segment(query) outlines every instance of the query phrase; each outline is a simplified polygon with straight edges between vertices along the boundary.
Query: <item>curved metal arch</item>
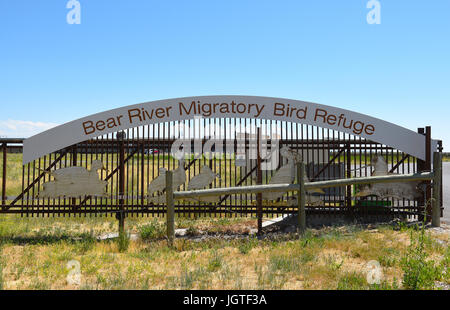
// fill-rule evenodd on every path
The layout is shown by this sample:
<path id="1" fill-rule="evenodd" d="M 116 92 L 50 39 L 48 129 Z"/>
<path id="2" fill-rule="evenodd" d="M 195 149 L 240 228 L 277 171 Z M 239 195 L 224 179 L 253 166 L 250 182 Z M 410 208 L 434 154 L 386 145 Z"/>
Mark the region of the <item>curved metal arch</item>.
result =
<path id="1" fill-rule="evenodd" d="M 213 118 L 253 118 L 293 122 L 322 127 L 362 137 L 397 149 L 423 160 L 425 160 L 425 137 L 413 131 L 389 122 L 363 114 L 335 107 L 297 100 L 269 97 L 220 95 L 221 96 L 206 96 L 175 98 L 148 102 L 119 108 L 91 115 L 56 127 L 24 140 L 24 150 L 23 163 L 26 164 L 45 155 L 84 141 L 118 131 L 145 125 L 171 121 L 177 121 L 191 119 L 196 116 L 201 116 Z M 432 141 L 432 152 L 437 146 L 437 141 Z"/>

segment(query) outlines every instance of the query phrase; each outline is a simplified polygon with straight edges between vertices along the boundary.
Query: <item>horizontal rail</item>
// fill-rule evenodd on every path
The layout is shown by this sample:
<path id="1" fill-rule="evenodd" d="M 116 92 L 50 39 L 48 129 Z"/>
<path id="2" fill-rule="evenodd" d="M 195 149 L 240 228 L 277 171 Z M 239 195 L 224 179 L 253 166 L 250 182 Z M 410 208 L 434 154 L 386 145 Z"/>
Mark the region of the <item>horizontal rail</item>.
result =
<path id="1" fill-rule="evenodd" d="M 316 145 L 316 144 L 333 145 L 349 144 L 354 145 L 367 145 L 376 144 L 376 142 L 369 140 L 336 139 L 291 139 L 285 138 L 279 140 L 280 145 L 289 144 L 293 144 Z M 156 141 L 159 143 L 172 143 L 177 139 L 167 139 L 156 137 L 150 137 L 148 138 L 139 138 L 141 139 L 131 138 L 125 139 L 125 143 L 132 143 L 137 142 L 146 144 L 147 143 L 153 143 Z M 100 140 L 89 140 L 79 143 L 78 146 L 92 145 L 95 146 L 98 142 L 105 143 L 109 143 L 116 144 L 120 141 L 116 139 L 107 138 Z M 25 138 L 0 138 L 0 144 L 4 143 L 13 144 L 23 144 Z M 246 138 L 242 138 L 234 139 L 236 141 L 239 143 L 246 141 L 247 143 L 252 140 L 254 140 L 257 138 L 248 137 Z M 202 140 L 204 144 L 205 142 L 211 140 L 206 138 L 198 139 L 193 138 L 190 140 Z M 392 150 L 392 147 L 385 147 L 385 150 Z M 265 144 L 266 143 L 271 144 L 271 140 L 266 140 Z M 233 139 L 228 139 L 229 143 L 232 143 Z M 212 142 L 218 139 L 211 139 Z M 442 153 L 445 154 L 450 154 L 448 153 Z"/>
<path id="2" fill-rule="evenodd" d="M 11 144 L 9 143 L 16 144 L 22 144 L 25 139 L 23 138 L 0 138 L 0 143 L 6 143 Z"/>
<path id="3" fill-rule="evenodd" d="M 336 187 L 358 184 L 390 183 L 393 182 L 407 182 L 432 180 L 435 174 L 431 172 L 423 172 L 423 173 L 399 175 L 375 176 L 333 180 L 313 182 L 306 182 L 305 187 L 306 191 L 314 189 Z M 175 199 L 194 198 L 198 197 L 217 196 L 231 194 L 250 194 L 266 192 L 284 192 L 299 191 L 299 184 L 274 184 L 272 185 L 264 185 L 246 186 L 223 188 L 198 190 L 177 192 L 173 194 Z"/>

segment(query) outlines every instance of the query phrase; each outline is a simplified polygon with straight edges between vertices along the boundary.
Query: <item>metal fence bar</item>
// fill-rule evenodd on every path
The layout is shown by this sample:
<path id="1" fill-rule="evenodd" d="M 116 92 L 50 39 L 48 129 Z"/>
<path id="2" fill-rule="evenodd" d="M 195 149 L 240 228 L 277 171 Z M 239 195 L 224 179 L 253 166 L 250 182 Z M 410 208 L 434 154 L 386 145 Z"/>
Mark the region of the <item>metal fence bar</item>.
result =
<path id="1" fill-rule="evenodd" d="M 174 219 L 174 198 L 173 193 L 174 195 L 172 183 L 173 185 L 173 175 L 172 171 L 167 171 L 165 176 L 166 188 L 166 192 L 167 214 L 166 218 L 167 224 L 167 235 L 168 241 L 170 246 L 173 246 L 174 238 L 175 238 Z"/>
<path id="2" fill-rule="evenodd" d="M 303 233 L 306 229 L 306 214 L 305 207 L 306 201 L 305 178 L 305 165 L 306 164 L 302 163 L 297 167 L 297 177 L 298 181 L 297 181 L 299 189 L 298 194 L 298 229 L 299 233 Z"/>
<path id="3" fill-rule="evenodd" d="M 262 184 L 262 180 L 261 161 L 261 127 L 257 127 L 257 159 L 257 184 L 260 185 Z M 258 234 L 262 234 L 262 221 L 263 215 L 262 198 L 262 194 L 263 193 L 259 192 L 256 197 L 257 209 L 257 222 Z"/>
<path id="4" fill-rule="evenodd" d="M 433 189 L 432 212 L 432 227 L 440 227 L 441 207 L 441 189 L 442 183 L 441 185 L 442 169 L 442 153 L 438 152 L 434 152 L 433 165 L 434 176 L 433 181 Z"/>
<path id="5" fill-rule="evenodd" d="M 125 190 L 125 154 L 124 141 L 124 137 L 121 137 L 120 143 L 119 156 L 119 176 L 118 174 L 119 180 L 119 208 L 120 212 L 118 214 L 117 212 L 119 223 L 119 233 L 124 233 L 125 224 L 123 223 L 125 222 L 124 217 L 125 217 L 124 210 L 124 206 L 125 202 L 124 198 Z"/>
<path id="6" fill-rule="evenodd" d="M 43 172 L 30 184 L 27 187 L 11 204 L 11 206 L 24 197 L 24 195 L 28 193 L 30 189 L 32 189 L 36 183 L 38 183 L 42 177 L 43 178 L 54 166 L 56 166 L 58 162 L 60 162 L 62 158 L 66 155 L 67 151 L 66 149 L 65 151 L 61 153 L 59 157 L 52 162 L 47 169 Z M 28 168 L 30 165 L 31 164 L 28 164 Z"/>
<path id="7" fill-rule="evenodd" d="M 313 182 L 305 182 L 305 189 L 306 191 L 314 189 L 347 186 L 357 184 L 371 184 L 380 183 L 403 182 L 422 181 L 431 180 L 435 177 L 433 172 L 423 172 L 423 173 L 400 175 L 376 176 L 347 179 L 342 179 Z M 224 188 L 198 190 L 178 192 L 174 192 L 174 198 L 177 199 L 223 195 L 224 193 L 235 194 L 241 194 L 249 193 L 253 194 L 260 193 L 267 191 L 272 192 L 297 191 L 301 190 L 299 184 L 278 184 L 274 185 L 260 185 Z"/>

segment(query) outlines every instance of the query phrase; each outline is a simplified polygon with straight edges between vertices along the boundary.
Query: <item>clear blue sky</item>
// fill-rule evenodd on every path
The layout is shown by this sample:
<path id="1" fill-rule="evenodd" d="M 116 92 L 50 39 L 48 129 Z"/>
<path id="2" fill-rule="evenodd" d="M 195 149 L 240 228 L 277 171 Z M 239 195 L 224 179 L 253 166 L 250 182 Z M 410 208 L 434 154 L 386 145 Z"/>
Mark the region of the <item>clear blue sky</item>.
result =
<path id="1" fill-rule="evenodd" d="M 384 119 L 414 130 L 419 126 L 432 125 L 434 138 L 443 139 L 445 145 L 450 143 L 450 0 L 421 1 L 381 0 L 381 25 L 370 25 L 366 23 L 367 0 L 264 1 L 260 0 L 155 1 L 143 0 L 123 1 L 81 0 L 81 25 L 69 25 L 66 21 L 66 0 L 38 1 L 0 0 L 0 132 L 20 136 L 27 135 L 29 127 L 44 128 L 46 123 L 59 124 L 100 111 L 131 104 L 159 99 L 196 95 L 234 94 L 285 97 L 341 107 Z"/>

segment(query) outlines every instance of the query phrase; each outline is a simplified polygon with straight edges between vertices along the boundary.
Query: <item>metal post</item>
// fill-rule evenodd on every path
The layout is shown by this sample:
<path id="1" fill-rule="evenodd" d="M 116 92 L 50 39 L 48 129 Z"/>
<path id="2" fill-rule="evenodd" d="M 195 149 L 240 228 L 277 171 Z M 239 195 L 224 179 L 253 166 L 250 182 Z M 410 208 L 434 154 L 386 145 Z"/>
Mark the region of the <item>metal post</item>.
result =
<path id="1" fill-rule="evenodd" d="M 169 244 L 169 246 L 173 246 L 173 244 L 175 236 L 174 221 L 174 208 L 173 185 L 173 172 L 171 171 L 166 171 L 166 194 L 167 214 L 166 218 L 167 224 L 167 236 Z"/>
<path id="2" fill-rule="evenodd" d="M 3 168 L 2 175 L 2 206 L 5 206 L 6 204 L 6 182 L 7 164 L 7 143 L 3 143 L 2 149 L 3 151 L 3 165 L 2 170 Z"/>
<path id="3" fill-rule="evenodd" d="M 431 139 L 431 127 L 426 125 L 425 129 L 426 145 L 425 144 L 426 154 L 425 168 L 427 171 L 431 171 L 432 160 Z M 427 222 L 431 222 L 432 212 L 432 205 L 430 201 L 432 197 L 431 186 L 431 181 L 426 182 L 427 186 L 425 200 L 427 218 Z"/>
<path id="4" fill-rule="evenodd" d="M 71 159 L 72 163 L 71 163 L 73 167 L 77 166 L 77 145 L 74 145 L 72 149 Z M 76 198 L 72 198 L 71 201 L 73 211 L 74 210 L 76 210 Z"/>
<path id="5" fill-rule="evenodd" d="M 438 152 L 435 152 L 433 158 L 433 169 L 434 173 L 433 186 L 432 214 L 432 227 L 440 227 L 441 207 L 441 189 L 442 183 L 441 185 L 442 167 L 442 153 Z"/>
<path id="6" fill-rule="evenodd" d="M 124 203 L 125 187 L 125 152 L 124 139 L 124 135 L 118 135 L 119 140 L 120 139 L 119 162 L 119 211 L 118 215 L 119 225 L 119 234 L 124 233 L 125 229 Z"/>
<path id="7" fill-rule="evenodd" d="M 261 161 L 261 155 L 260 151 L 261 145 L 261 128 L 257 128 L 257 184 L 260 185 L 262 184 L 262 180 Z M 257 217 L 258 235 L 262 234 L 262 193 L 258 193 L 257 196 Z"/>
<path id="8" fill-rule="evenodd" d="M 426 193 L 424 193 L 424 195 L 417 199 L 419 215 L 418 214 L 418 219 L 419 221 L 423 221 L 424 220 L 425 200 Z M 420 159 L 417 159 L 417 173 L 420 173 L 426 170 L 425 165 L 426 167 L 425 161 Z M 425 128 L 418 128 L 418 133 L 424 135 L 425 135 Z"/>
<path id="9" fill-rule="evenodd" d="M 145 195 L 145 188 L 144 190 L 145 184 L 144 180 L 145 172 L 145 147 L 144 143 L 142 143 L 141 156 L 141 204 L 144 205 Z"/>
<path id="10" fill-rule="evenodd" d="M 351 178 L 351 148 L 349 142 L 346 147 L 346 154 L 347 152 L 346 161 L 346 178 Z M 349 217 L 350 215 L 352 210 L 351 206 L 352 200 L 352 186 L 347 186 L 346 189 L 346 212 Z"/>
<path id="11" fill-rule="evenodd" d="M 305 178 L 305 164 L 302 162 L 298 164 L 297 169 L 297 176 L 298 180 L 297 181 L 300 186 L 300 190 L 298 192 L 298 232 L 302 234 L 303 233 L 305 232 L 306 228 L 306 213 L 305 209 L 306 201 Z"/>

